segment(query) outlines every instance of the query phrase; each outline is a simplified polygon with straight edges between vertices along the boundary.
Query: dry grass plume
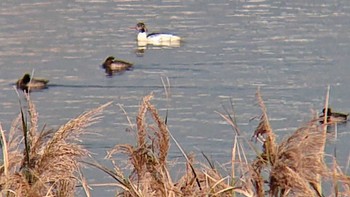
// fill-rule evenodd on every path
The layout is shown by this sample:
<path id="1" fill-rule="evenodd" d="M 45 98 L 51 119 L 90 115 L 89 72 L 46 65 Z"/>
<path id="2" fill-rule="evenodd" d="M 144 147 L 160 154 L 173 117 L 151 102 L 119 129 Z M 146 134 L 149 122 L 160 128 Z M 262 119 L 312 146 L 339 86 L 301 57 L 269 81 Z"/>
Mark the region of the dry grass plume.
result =
<path id="1" fill-rule="evenodd" d="M 38 114 L 33 103 L 27 94 L 26 96 L 28 111 L 26 114 L 21 105 L 21 114 L 14 120 L 9 133 L 0 128 L 2 136 L 2 145 L 4 162 L 1 167 L 0 176 L 0 184 L 1 194 L 7 196 L 26 196 L 30 197 L 43 196 L 74 196 L 75 187 L 79 177 L 76 176 L 79 168 L 78 160 L 88 155 L 88 151 L 77 143 L 78 136 L 84 133 L 86 127 L 96 121 L 100 113 L 109 103 L 85 113 L 69 121 L 57 130 L 38 129 Z"/>
<path id="2" fill-rule="evenodd" d="M 324 196 L 327 192 L 331 196 L 350 196 L 350 177 L 343 172 L 334 158 L 331 168 L 324 161 L 325 154 L 324 149 L 326 141 L 325 126 L 320 124 L 317 118 L 313 119 L 306 124 L 278 143 L 269 120 L 266 108 L 259 89 L 256 94 L 261 111 L 259 122 L 253 133 L 254 142 L 248 139 L 238 127 L 234 115 L 225 110 L 226 114 L 218 113 L 233 129 L 233 141 L 231 157 L 231 172 L 226 174 L 217 169 L 204 153 L 202 154 L 209 164 L 198 162 L 193 154 L 187 154 L 180 144 L 172 135 L 166 123 L 168 117 L 162 118 L 157 109 L 152 103 L 153 94 L 146 95 L 141 101 L 136 119 L 136 127 L 130 127 L 135 133 L 135 144 L 119 144 L 107 152 L 106 158 L 112 160 L 113 170 L 97 163 L 81 162 L 99 169 L 113 178 L 116 182 L 113 186 L 119 187 L 116 196 L 127 197 L 149 197 L 164 196 L 168 197 L 187 196 L 218 196 L 226 197 L 245 196 L 249 197 Z M 89 152 L 77 142 L 80 135 L 85 133 L 86 127 L 98 120 L 101 112 L 109 103 L 87 112 L 69 121 L 56 130 L 38 129 L 38 115 L 33 104 L 27 95 L 28 112 L 24 112 L 23 107 L 19 116 L 14 120 L 9 132 L 4 131 L 0 125 L 1 140 L 3 155 L 3 163 L 0 169 L 0 184 L 1 196 L 26 196 L 30 197 L 45 196 L 74 196 L 76 186 L 79 182 L 86 192 L 86 196 L 91 196 L 88 184 L 80 170 L 80 159 L 89 156 Z M 181 172 L 176 173 L 177 180 L 172 177 L 171 168 L 173 161 L 169 161 L 168 155 L 171 139 L 181 151 L 185 163 Z M 247 146 L 257 155 L 253 158 L 246 158 Z M 325 182 L 332 186 L 331 191 L 323 191 L 321 185 Z M 256 147 L 257 142 L 261 143 L 262 149 Z M 122 162 L 126 157 L 128 162 L 126 166 Z M 128 166 L 127 173 L 123 171 Z M 110 186 L 113 184 L 100 184 Z"/>

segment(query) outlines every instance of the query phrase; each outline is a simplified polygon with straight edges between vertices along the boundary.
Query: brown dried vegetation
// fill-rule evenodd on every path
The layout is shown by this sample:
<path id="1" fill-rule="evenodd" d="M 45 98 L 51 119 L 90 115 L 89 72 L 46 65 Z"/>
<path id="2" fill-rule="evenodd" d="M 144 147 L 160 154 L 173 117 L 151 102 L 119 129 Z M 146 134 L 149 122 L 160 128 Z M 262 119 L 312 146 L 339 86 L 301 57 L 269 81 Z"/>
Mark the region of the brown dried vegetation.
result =
<path id="1" fill-rule="evenodd" d="M 118 189 L 117 196 L 134 197 L 165 196 L 169 197 L 182 196 L 256 196 L 260 197 L 265 196 L 279 197 L 286 196 L 325 196 L 321 186 L 327 180 L 333 187 L 333 191 L 328 192 L 330 196 L 350 196 L 350 178 L 341 171 L 335 160 L 331 168 L 324 163 L 326 136 L 324 125 L 319 124 L 317 119 L 312 120 L 278 144 L 268 118 L 267 111 L 262 98 L 258 89 L 257 100 L 262 112 L 259 123 L 254 133 L 253 137 L 262 144 L 262 150 L 257 149 L 252 141 L 248 141 L 244 133 L 237 127 L 234 117 L 226 111 L 227 114 L 218 113 L 234 129 L 231 166 L 231 174 L 222 174 L 208 161 L 209 165 L 197 162 L 194 156 L 186 154 L 169 130 L 165 121 L 151 102 L 153 94 L 144 97 L 140 105 L 138 114 L 136 118 L 135 137 L 136 145 L 126 144 L 119 144 L 109 151 L 106 157 L 112 161 L 114 168 L 110 169 L 97 163 L 82 162 L 101 170 L 116 180 Z M 85 132 L 85 127 L 96 121 L 96 117 L 108 104 L 87 112 L 68 122 L 54 132 L 43 129 L 38 132 L 38 115 L 32 102 L 28 98 L 28 114 L 30 125 L 26 124 L 23 114 L 16 119 L 7 136 L 0 126 L 2 134 L 3 164 L 0 170 L 0 184 L 1 194 L 8 196 L 73 196 L 77 182 L 79 180 L 87 191 L 87 184 L 79 172 L 79 159 L 88 155 L 88 151 L 75 142 L 79 135 Z M 177 174 L 178 179 L 174 180 L 169 172 L 172 161 L 168 161 L 168 154 L 171 138 L 182 153 L 186 163 L 182 172 Z M 247 145 L 256 153 L 256 157 L 251 162 L 246 156 L 245 149 Z M 128 158 L 129 173 L 123 172 L 125 165 L 121 166 L 125 157 Z"/>
<path id="2" fill-rule="evenodd" d="M 88 155 L 88 151 L 84 148 L 76 143 L 79 135 L 84 133 L 86 127 L 96 121 L 96 117 L 108 104 L 102 106 L 85 113 L 69 121 L 63 125 L 56 131 L 42 129 L 38 131 L 38 114 L 28 95 L 26 95 L 28 110 L 26 114 L 21 107 L 21 114 L 13 122 L 11 129 L 8 134 L 0 127 L 2 138 L 3 163 L 0 173 L 0 184 L 1 194 L 7 196 L 26 196 L 30 197 L 43 196 L 74 196 L 75 189 L 78 178 L 76 177 L 79 166 L 78 160 Z M 28 117 L 30 124 L 27 124 Z"/>

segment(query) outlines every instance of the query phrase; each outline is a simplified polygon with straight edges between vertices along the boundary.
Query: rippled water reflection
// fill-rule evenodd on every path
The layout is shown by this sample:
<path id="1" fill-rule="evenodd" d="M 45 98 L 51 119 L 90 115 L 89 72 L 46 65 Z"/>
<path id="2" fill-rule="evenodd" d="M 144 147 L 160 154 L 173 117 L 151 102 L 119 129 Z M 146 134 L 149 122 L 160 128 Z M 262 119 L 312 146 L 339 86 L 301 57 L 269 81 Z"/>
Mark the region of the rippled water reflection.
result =
<path id="1" fill-rule="evenodd" d="M 322 108 L 327 85 L 331 84 L 331 98 L 330 102 L 334 109 L 350 112 L 349 92 L 347 87 L 349 83 L 350 25 L 349 21 L 350 9 L 350 2 L 346 0 L 328 1 L 276 1 L 266 0 L 238 1 L 220 0 L 213 3 L 206 1 L 116 1 L 92 0 L 68 1 L 60 0 L 52 2 L 38 1 L 32 4 L 22 0 L 0 1 L 0 75 L 1 101 L 0 108 L 1 122 L 5 128 L 9 128 L 10 122 L 18 112 L 18 101 L 12 85 L 25 72 L 35 71 L 35 76 L 49 78 L 51 87 L 47 90 L 31 94 L 40 114 L 42 124 L 46 123 L 54 128 L 84 111 L 110 101 L 122 104 L 130 117 L 135 120 L 139 102 L 143 96 L 152 91 L 156 94 L 154 102 L 160 110 L 161 114 L 165 115 L 165 109 L 169 104 L 169 125 L 171 130 L 187 151 L 203 151 L 219 161 L 229 161 L 233 130 L 214 111 L 223 112 L 221 104 L 228 108 L 232 98 L 239 125 L 249 138 L 257 122 L 248 120 L 260 113 L 254 95 L 258 86 L 262 86 L 262 93 L 266 103 L 273 128 L 280 137 L 290 133 L 311 117 L 310 109 L 318 110 Z M 115 104 L 105 112 L 105 118 L 99 123 L 91 127 L 92 131 L 98 130 L 101 136 L 88 136 L 85 142 L 91 151 L 97 153 L 97 158 L 103 158 L 105 151 L 119 143 L 133 142 L 131 134 L 125 134 L 125 130 L 128 126 L 125 115 Z M 136 32 L 130 29 L 139 21 L 145 22 L 150 31 L 166 31 L 173 32 L 183 37 L 184 41 L 181 46 L 171 47 L 148 46 L 141 49 L 136 42 Z M 109 54 L 134 63 L 136 69 L 111 78 L 107 78 L 99 66 Z M 161 77 L 168 77 L 171 84 L 171 100 L 166 102 Z M 341 138 L 338 143 L 340 147 L 346 147 L 349 126 L 339 127 Z M 175 147 L 171 151 L 172 158 L 180 155 Z M 347 158 L 347 150 L 339 152 L 340 158 Z"/>

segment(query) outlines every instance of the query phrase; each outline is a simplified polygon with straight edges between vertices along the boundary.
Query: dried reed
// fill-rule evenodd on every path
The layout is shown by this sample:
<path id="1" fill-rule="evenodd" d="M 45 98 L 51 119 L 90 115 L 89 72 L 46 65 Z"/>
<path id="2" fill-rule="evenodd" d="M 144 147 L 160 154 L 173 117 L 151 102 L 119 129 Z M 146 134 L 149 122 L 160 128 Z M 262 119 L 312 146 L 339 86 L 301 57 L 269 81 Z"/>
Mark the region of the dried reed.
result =
<path id="1" fill-rule="evenodd" d="M 229 176 L 221 176 L 212 164 L 208 167 L 203 164 L 203 169 L 199 169 L 193 165 L 195 162 L 194 157 L 186 154 L 174 137 L 169 132 L 164 120 L 160 117 L 158 112 L 155 107 L 151 104 L 152 94 L 144 97 L 140 105 L 138 115 L 136 120 L 137 126 L 137 143 L 135 147 L 129 144 L 120 145 L 116 145 L 113 149 L 108 152 L 107 158 L 112 159 L 114 164 L 118 163 L 113 160 L 113 156 L 119 153 L 126 154 L 129 158 L 130 164 L 132 169 L 129 180 L 119 171 L 120 167 L 115 166 L 116 171 L 114 172 L 98 164 L 91 164 L 102 170 L 116 179 L 124 190 L 118 195 L 123 196 L 231 196 L 235 192 L 248 195 L 252 194 L 252 191 L 248 191 L 244 186 L 237 186 L 230 183 Z M 167 158 L 169 147 L 169 135 L 174 141 L 186 159 L 187 163 L 185 172 L 175 183 L 170 176 L 167 163 Z M 149 114 L 155 124 L 149 124 L 148 116 Z M 211 164 L 209 159 L 207 163 Z"/>
<path id="2" fill-rule="evenodd" d="M 324 164 L 324 149 L 326 141 L 324 125 L 319 125 L 317 117 L 309 122 L 309 123 L 295 131 L 292 135 L 284 140 L 279 144 L 276 143 L 276 139 L 269 122 L 265 105 L 261 96 L 259 88 L 256 95 L 258 103 L 262 111 L 259 124 L 254 132 L 254 137 L 263 143 L 263 153 L 257 154 L 257 158 L 249 164 L 249 169 L 245 165 L 240 158 L 237 162 L 236 157 L 241 158 L 240 151 L 244 150 L 238 145 L 243 144 L 238 140 L 241 132 L 237 132 L 236 123 L 230 115 L 224 115 L 219 113 L 235 131 L 234 145 L 232 151 L 232 171 L 238 169 L 242 170 L 238 179 L 234 179 L 235 172 L 231 172 L 234 183 L 231 184 L 232 190 L 227 187 L 225 191 L 229 190 L 235 193 L 239 193 L 245 196 L 274 196 L 324 196 L 320 183 L 328 178 L 332 181 L 334 188 L 334 194 L 344 195 L 345 196 L 349 194 L 349 178 L 341 172 L 335 163 L 332 171 Z M 252 144 L 248 142 L 247 143 L 252 149 Z M 329 96 L 329 90 L 328 88 L 327 100 Z M 236 167 L 233 163 L 239 164 Z"/>
<path id="3" fill-rule="evenodd" d="M 137 127 L 137 144 L 135 147 L 127 144 L 123 145 L 116 145 L 112 150 L 108 152 L 107 158 L 112 158 L 113 155 L 119 153 L 123 153 L 129 156 L 131 164 L 133 168 L 132 174 L 130 176 L 131 183 L 125 181 L 124 176 L 118 173 L 114 173 L 122 183 L 129 190 L 128 194 L 124 192 L 124 195 L 138 195 L 151 193 L 151 194 L 163 196 L 170 196 L 174 195 L 172 182 L 168 173 L 166 166 L 166 162 L 169 146 L 169 136 L 167 127 L 157 110 L 150 102 L 154 95 L 151 94 L 144 97 L 139 109 L 138 115 L 136 119 Z M 150 115 L 155 123 L 155 125 L 149 125 L 146 121 L 148 113 Z"/>
<path id="4" fill-rule="evenodd" d="M 62 126 L 55 132 L 51 130 L 38 130 L 38 114 L 35 109 L 35 105 L 30 99 L 29 95 L 26 95 L 28 110 L 27 114 L 24 111 L 21 102 L 20 117 L 15 119 L 8 134 L 0 127 L 2 135 L 2 140 L 3 156 L 5 162 L 0 173 L 0 182 L 1 194 L 8 196 L 74 196 L 76 182 L 80 178 L 76 176 L 79 169 L 79 165 L 78 160 L 88 155 L 88 151 L 75 142 L 77 137 L 85 132 L 85 128 L 97 120 L 100 113 L 109 103 L 85 113 L 71 120 Z M 29 120 L 29 125 L 27 122 L 27 117 Z"/>
<path id="5" fill-rule="evenodd" d="M 319 125 L 317 117 L 297 130 L 278 144 L 268 118 L 266 107 L 259 89 L 256 94 L 258 103 L 262 112 L 259 123 L 252 137 L 262 142 L 263 148 L 260 152 L 237 126 L 234 114 L 232 115 L 225 109 L 226 114 L 218 113 L 234 130 L 231 164 L 231 173 L 223 176 L 203 152 L 208 164 L 196 162 L 194 155 L 187 155 L 177 140 L 173 137 L 166 124 L 168 115 L 163 119 L 156 108 L 151 102 L 153 94 L 145 96 L 141 102 L 136 120 L 136 145 L 124 144 L 117 145 L 109 151 L 106 157 L 112 161 L 114 168 L 109 169 L 101 164 L 81 161 L 101 170 L 115 179 L 117 183 L 112 185 L 120 188 L 117 196 L 129 197 L 164 196 L 168 197 L 183 196 L 214 196 L 233 197 L 237 195 L 262 197 L 267 195 L 272 197 L 287 196 L 324 196 L 320 181 L 331 180 L 334 196 L 350 196 L 350 179 L 340 168 L 334 158 L 332 169 L 328 168 L 324 161 L 324 149 L 326 141 L 325 125 Z M 80 164 L 77 160 L 89 155 L 88 151 L 76 143 L 79 136 L 84 133 L 87 126 L 98 120 L 100 112 L 111 103 L 108 103 L 72 119 L 55 131 L 43 129 L 38 130 L 38 114 L 33 104 L 27 94 L 28 113 L 21 106 L 20 115 L 15 119 L 8 134 L 0 126 L 1 140 L 3 155 L 3 164 L 0 169 L 0 196 L 74 196 L 75 187 L 78 181 L 81 183 L 87 196 L 91 196 L 88 185 L 79 168 Z M 175 181 L 170 175 L 168 153 L 170 146 L 170 138 L 174 141 L 186 160 L 186 164 L 182 175 Z M 129 175 L 124 175 L 116 154 L 125 154 L 128 158 L 128 166 L 132 169 Z M 256 153 L 256 158 L 250 163 L 246 156 L 245 143 Z M 330 94 L 328 88 L 327 101 Z M 129 118 L 128 123 L 132 125 Z"/>

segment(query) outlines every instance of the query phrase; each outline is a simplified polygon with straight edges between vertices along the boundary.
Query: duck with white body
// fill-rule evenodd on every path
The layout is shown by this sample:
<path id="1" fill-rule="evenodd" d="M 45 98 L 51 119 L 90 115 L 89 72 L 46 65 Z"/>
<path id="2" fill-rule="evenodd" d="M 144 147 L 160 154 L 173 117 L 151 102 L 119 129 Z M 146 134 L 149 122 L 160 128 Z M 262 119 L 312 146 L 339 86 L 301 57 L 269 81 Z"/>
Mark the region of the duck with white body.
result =
<path id="1" fill-rule="evenodd" d="M 145 45 L 150 44 L 158 46 L 178 46 L 180 45 L 181 37 L 178 36 L 170 33 L 152 33 L 148 34 L 147 29 L 144 23 L 138 23 L 136 26 L 136 30 L 139 32 L 137 36 L 137 40 L 140 47 L 140 45 Z"/>

